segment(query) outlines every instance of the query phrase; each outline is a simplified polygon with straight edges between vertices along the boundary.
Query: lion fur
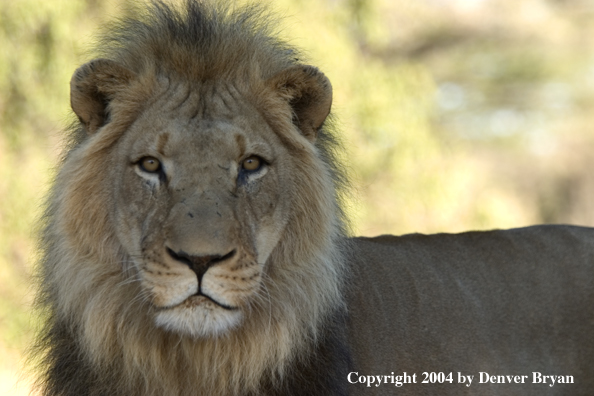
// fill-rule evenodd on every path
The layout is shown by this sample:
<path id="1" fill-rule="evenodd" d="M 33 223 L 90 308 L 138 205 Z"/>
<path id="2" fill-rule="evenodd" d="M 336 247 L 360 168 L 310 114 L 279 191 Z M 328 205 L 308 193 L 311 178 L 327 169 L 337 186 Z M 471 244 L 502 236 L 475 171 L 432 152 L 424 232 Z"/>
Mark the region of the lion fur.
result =
<path id="1" fill-rule="evenodd" d="M 338 203 L 344 178 L 335 158 L 336 138 L 332 135 L 329 121 L 317 131 L 315 154 L 327 174 L 321 180 L 338 192 L 325 195 L 318 217 L 334 216 L 311 243 L 299 237 L 307 230 L 306 219 L 293 221 L 275 252 L 276 268 L 268 275 L 274 278 L 267 287 L 273 311 L 285 318 L 286 323 L 272 322 L 267 311 L 252 326 L 216 341 L 185 338 L 154 328 L 135 302 L 144 297 L 127 279 L 131 270 L 124 264 L 131 260 L 122 250 L 112 230 L 108 210 L 111 198 L 103 187 L 111 182 L 97 170 L 110 168 L 106 154 L 139 114 L 139 103 L 150 100 L 153 87 L 184 82 L 228 81 L 256 102 L 256 106 L 268 108 L 268 122 L 278 128 L 286 128 L 294 117 L 269 98 L 262 81 L 299 64 L 296 50 L 272 36 L 264 12 L 256 6 L 233 11 L 224 6 L 187 1 L 182 8 L 155 1 L 146 8 L 135 8 L 128 16 L 108 26 L 98 44 L 97 58 L 110 59 L 80 67 L 72 81 L 81 80 L 104 62 L 107 66 L 90 86 L 78 86 L 73 91 L 93 96 L 98 85 L 103 97 L 89 104 L 90 109 L 76 109 L 79 115 L 93 112 L 93 106 L 108 100 L 109 127 L 93 134 L 101 125 L 101 120 L 81 120 L 72 130 L 71 143 L 47 204 L 42 245 L 44 256 L 40 270 L 41 283 L 38 304 L 47 319 L 34 353 L 41 356 L 39 387 L 45 395 L 115 394 L 142 395 L 244 394 L 266 388 L 277 389 L 287 374 L 287 366 L 310 360 L 305 352 L 325 337 L 323 323 L 329 322 L 342 308 L 343 259 L 339 248 L 346 224 Z M 281 263 L 311 263 L 307 271 L 328 273 L 318 281 L 304 279 L 296 282 L 291 272 L 281 271 Z M 114 92 L 130 79 L 123 74 L 114 79 L 120 68 L 137 76 L 115 99 Z M 284 135 L 285 142 L 299 152 L 304 144 Z M 299 301 L 300 312 L 282 302 L 292 305 Z M 300 205 L 308 205 L 308 199 L 302 199 Z M 114 61 L 121 66 L 113 70 Z M 205 364 L 196 361 L 198 355 Z"/>

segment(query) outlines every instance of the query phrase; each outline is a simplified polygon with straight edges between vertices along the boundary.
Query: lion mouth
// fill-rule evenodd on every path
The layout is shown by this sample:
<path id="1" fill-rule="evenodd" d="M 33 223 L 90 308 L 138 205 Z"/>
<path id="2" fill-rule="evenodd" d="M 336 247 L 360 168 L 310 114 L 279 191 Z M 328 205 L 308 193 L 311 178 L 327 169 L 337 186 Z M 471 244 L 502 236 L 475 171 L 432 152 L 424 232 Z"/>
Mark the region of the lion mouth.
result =
<path id="1" fill-rule="evenodd" d="M 160 307 L 159 310 L 170 310 L 178 308 L 192 308 L 197 307 L 201 305 L 208 304 L 217 306 L 230 311 L 234 311 L 238 309 L 237 307 L 230 306 L 220 302 L 209 296 L 200 292 L 196 294 L 189 297 L 180 303 L 172 306 Z"/>

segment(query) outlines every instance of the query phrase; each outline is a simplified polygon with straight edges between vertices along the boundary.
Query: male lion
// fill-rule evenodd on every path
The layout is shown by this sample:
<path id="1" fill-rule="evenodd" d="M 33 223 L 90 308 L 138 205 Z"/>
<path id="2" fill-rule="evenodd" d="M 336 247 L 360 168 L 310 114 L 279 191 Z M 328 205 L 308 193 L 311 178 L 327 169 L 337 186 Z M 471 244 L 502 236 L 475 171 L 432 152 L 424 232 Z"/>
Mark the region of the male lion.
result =
<path id="1" fill-rule="evenodd" d="M 450 395 L 537 395 L 546 394 L 585 395 L 594 393 L 594 313 L 594 231 L 585 228 L 556 226 L 453 235 L 347 238 L 339 202 L 343 178 L 333 155 L 335 145 L 326 120 L 331 109 L 332 86 L 317 68 L 300 63 L 297 51 L 272 36 L 260 8 L 228 9 L 188 0 L 183 8 L 156 2 L 109 27 L 99 46 L 100 57 L 80 67 L 71 78 L 71 105 L 79 120 L 49 200 L 43 243 L 40 301 L 46 322 L 35 349 L 41 357 L 40 390 L 46 395 L 335 395 L 358 394 Z"/>

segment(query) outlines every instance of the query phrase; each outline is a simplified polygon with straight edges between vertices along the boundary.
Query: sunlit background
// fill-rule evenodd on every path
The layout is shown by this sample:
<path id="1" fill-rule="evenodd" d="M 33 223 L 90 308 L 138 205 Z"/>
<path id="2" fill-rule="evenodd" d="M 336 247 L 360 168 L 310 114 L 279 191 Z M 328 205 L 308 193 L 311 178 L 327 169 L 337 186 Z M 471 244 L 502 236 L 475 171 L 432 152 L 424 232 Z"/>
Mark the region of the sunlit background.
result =
<path id="1" fill-rule="evenodd" d="M 320 67 L 334 84 L 334 110 L 346 147 L 344 159 L 351 172 L 354 192 L 348 208 L 356 234 L 458 232 L 463 230 L 514 227 L 543 222 L 594 225 L 594 131 L 594 4 L 588 0 L 276 0 L 273 7 L 284 18 L 280 34 L 305 50 L 310 62 Z M 33 296 L 31 272 L 35 261 L 35 223 L 60 153 L 63 127 L 70 119 L 68 82 L 74 69 L 84 61 L 95 30 L 105 19 L 121 13 L 119 1 L 91 0 L 0 0 L 0 395 L 27 395 L 30 383 L 22 360 L 36 324 L 30 309 Z"/>

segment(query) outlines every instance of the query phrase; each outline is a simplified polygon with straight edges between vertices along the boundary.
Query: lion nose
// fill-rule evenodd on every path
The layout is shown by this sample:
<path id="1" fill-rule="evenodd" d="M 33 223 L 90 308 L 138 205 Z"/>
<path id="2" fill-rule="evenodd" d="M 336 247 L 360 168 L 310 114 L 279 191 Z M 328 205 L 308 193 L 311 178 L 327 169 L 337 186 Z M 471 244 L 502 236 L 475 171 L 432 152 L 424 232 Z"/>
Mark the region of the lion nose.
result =
<path id="1" fill-rule="evenodd" d="M 225 261 L 231 258 L 236 254 L 236 250 L 234 249 L 224 255 L 203 255 L 201 256 L 191 255 L 181 250 L 177 252 L 175 252 L 171 249 L 167 247 L 167 252 L 173 259 L 186 265 L 196 274 L 200 283 L 203 276 L 210 267 L 217 264 Z"/>

